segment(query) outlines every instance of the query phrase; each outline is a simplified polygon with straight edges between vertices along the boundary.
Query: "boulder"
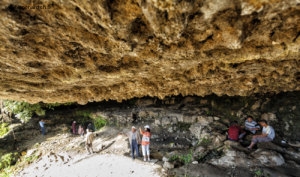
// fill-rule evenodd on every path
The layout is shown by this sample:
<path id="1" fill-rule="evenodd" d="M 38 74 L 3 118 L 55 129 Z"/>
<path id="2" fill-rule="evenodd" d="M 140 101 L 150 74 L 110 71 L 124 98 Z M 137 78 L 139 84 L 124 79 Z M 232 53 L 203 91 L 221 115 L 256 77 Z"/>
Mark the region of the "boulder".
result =
<path id="1" fill-rule="evenodd" d="M 166 161 L 165 161 L 163 165 L 163 168 L 166 169 L 173 169 L 174 168 L 174 164 L 170 162 Z"/>
<path id="2" fill-rule="evenodd" d="M 215 158 L 209 161 L 209 163 L 215 165 L 228 168 L 229 167 L 233 167 L 238 166 L 243 167 L 247 167 L 252 164 L 251 159 L 248 159 L 246 154 L 242 152 L 228 149 L 224 151 L 224 156 L 220 157 L 222 158 L 215 159 Z"/>
<path id="3" fill-rule="evenodd" d="M 271 167 L 274 166 L 280 166 L 284 164 L 285 162 L 285 161 L 281 154 L 278 153 L 274 151 L 266 150 L 264 150 L 260 149 L 252 153 L 253 158 L 257 160 L 262 165 Z"/>

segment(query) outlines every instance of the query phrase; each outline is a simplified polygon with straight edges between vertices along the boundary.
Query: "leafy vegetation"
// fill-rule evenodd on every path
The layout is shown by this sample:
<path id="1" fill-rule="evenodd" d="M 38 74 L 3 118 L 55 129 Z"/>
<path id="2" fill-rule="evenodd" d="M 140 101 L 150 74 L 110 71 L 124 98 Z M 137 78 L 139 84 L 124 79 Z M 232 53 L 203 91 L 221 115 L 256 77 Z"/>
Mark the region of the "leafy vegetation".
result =
<path id="1" fill-rule="evenodd" d="M 107 120 L 105 119 L 101 116 L 96 117 L 92 115 L 93 114 L 89 111 L 83 110 L 82 111 L 78 111 L 74 114 L 77 114 L 75 115 L 81 118 L 77 121 L 81 124 L 85 124 L 87 122 L 92 121 L 95 127 L 95 129 L 99 130 L 100 129 L 106 125 L 107 125 Z"/>
<path id="2" fill-rule="evenodd" d="M 0 170 L 10 167 L 10 166 L 15 164 L 17 161 L 19 157 L 19 155 L 16 151 L 15 153 L 8 153 L 2 156 L 0 160 Z"/>
<path id="3" fill-rule="evenodd" d="M 83 125 L 84 124 L 87 122 L 91 121 L 92 118 L 91 113 L 90 111 L 80 110 L 82 111 L 76 111 L 75 114 L 77 117 L 81 117 L 77 120 L 78 123 Z"/>
<path id="4" fill-rule="evenodd" d="M 192 149 L 190 152 L 186 154 L 176 155 L 171 156 L 169 160 L 170 160 L 170 162 L 178 161 L 179 162 L 184 164 L 188 164 L 192 162 L 193 158 L 193 154 Z"/>
<path id="5" fill-rule="evenodd" d="M 10 177 L 12 172 L 12 168 L 10 167 L 6 167 L 8 168 L 5 168 L 1 170 L 0 171 L 0 177 Z"/>
<path id="6" fill-rule="evenodd" d="M 45 110 L 43 109 L 42 108 L 40 104 L 30 104 L 26 102 L 22 102 L 6 100 L 7 101 L 3 101 L 4 109 L 6 112 L 10 112 L 14 114 L 15 114 L 15 116 L 23 122 L 28 122 L 33 115 L 36 114 L 40 116 L 46 115 L 45 114 Z"/>
<path id="7" fill-rule="evenodd" d="M 261 169 L 257 169 L 256 171 L 255 169 L 254 176 L 257 177 L 263 177 L 264 175 L 263 170 Z"/>
<path id="8" fill-rule="evenodd" d="M 4 135 L 9 131 L 8 124 L 6 123 L 0 123 L 0 137 Z"/>
<path id="9" fill-rule="evenodd" d="M 94 119 L 94 124 L 96 129 L 100 129 L 106 125 L 107 124 L 107 120 L 106 120 L 102 117 L 100 116 Z"/>

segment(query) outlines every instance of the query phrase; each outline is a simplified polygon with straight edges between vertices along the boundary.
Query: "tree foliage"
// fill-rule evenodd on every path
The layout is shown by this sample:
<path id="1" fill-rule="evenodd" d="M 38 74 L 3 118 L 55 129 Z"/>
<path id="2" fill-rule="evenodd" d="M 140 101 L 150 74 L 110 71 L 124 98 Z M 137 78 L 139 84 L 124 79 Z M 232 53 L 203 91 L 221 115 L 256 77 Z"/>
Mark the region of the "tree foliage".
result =
<path id="1" fill-rule="evenodd" d="M 3 102 L 4 108 L 3 106 L 4 111 L 13 113 L 14 115 L 15 113 L 15 117 L 19 119 L 24 123 L 30 120 L 31 117 L 35 114 L 39 115 L 40 116 L 45 115 L 45 110 L 43 109 L 42 108 L 40 104 L 30 104 L 26 102 L 22 102 L 6 100 Z"/>

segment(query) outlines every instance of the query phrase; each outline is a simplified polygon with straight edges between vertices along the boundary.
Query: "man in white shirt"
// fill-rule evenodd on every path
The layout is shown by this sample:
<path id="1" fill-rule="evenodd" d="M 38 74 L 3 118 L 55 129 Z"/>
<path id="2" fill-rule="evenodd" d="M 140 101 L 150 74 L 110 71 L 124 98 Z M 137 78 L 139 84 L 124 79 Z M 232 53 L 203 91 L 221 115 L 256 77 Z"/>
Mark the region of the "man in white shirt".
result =
<path id="1" fill-rule="evenodd" d="M 263 127 L 262 132 L 262 134 L 260 135 L 254 135 L 252 138 L 251 144 L 248 147 L 249 150 L 252 149 L 255 144 L 259 142 L 268 142 L 272 141 L 275 137 L 275 132 L 273 128 L 274 127 L 269 126 L 265 120 L 261 120 L 260 122 L 259 120 L 259 124 Z"/>

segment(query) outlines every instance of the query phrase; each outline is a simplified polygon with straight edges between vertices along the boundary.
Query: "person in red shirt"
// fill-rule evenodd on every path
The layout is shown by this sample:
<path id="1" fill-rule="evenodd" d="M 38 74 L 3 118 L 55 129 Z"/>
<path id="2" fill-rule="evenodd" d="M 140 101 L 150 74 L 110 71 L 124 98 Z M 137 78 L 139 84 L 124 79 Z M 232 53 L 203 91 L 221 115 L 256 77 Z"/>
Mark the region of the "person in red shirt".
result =
<path id="1" fill-rule="evenodd" d="M 242 139 L 245 134 L 242 130 L 242 129 L 238 124 L 236 121 L 233 121 L 230 126 L 228 130 L 228 139 L 232 141 L 238 141 Z"/>
<path id="2" fill-rule="evenodd" d="M 141 133 L 143 137 L 142 138 L 142 144 L 141 142 L 142 147 L 142 151 L 144 159 L 144 161 L 147 161 L 147 157 L 149 162 L 150 160 L 150 150 L 149 145 L 150 147 L 150 136 L 151 138 L 150 127 L 147 125 L 145 126 L 144 127 L 145 130 L 142 130 L 140 127 L 140 133 Z"/>

